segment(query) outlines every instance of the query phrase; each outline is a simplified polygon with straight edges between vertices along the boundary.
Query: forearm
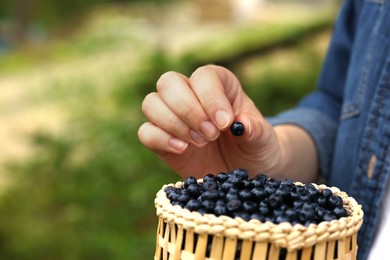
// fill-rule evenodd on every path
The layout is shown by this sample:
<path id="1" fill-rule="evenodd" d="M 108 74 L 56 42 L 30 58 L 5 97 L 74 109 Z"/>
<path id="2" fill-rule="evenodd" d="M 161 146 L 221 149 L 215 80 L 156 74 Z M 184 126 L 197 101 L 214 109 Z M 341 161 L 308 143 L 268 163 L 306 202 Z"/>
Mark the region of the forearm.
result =
<path id="1" fill-rule="evenodd" d="M 275 168 L 271 170 L 270 174 L 280 178 L 287 178 L 307 183 L 308 182 L 314 182 L 318 176 L 319 170 L 319 162 L 317 151 L 313 140 L 306 130 L 298 126 L 291 124 L 285 124 L 283 125 L 278 125 L 274 127 L 279 143 L 281 150 L 280 159 L 278 164 Z"/>

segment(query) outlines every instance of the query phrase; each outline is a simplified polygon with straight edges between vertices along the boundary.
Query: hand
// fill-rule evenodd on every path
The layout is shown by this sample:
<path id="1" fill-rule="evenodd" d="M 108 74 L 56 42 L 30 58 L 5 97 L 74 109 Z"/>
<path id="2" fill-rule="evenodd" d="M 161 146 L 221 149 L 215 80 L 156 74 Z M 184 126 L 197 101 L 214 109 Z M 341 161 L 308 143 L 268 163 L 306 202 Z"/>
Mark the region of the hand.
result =
<path id="1" fill-rule="evenodd" d="M 184 177 L 189 176 L 201 177 L 208 173 L 217 173 L 221 171 L 227 171 L 239 167 L 248 169 L 251 176 L 260 172 L 269 172 L 275 169 L 281 158 L 281 151 L 277 137 L 273 128 L 264 118 L 251 100 L 244 92 L 237 78 L 229 70 L 218 66 L 209 65 L 199 68 L 188 78 L 181 74 L 174 72 L 168 72 L 162 75 L 157 83 L 157 92 L 150 93 L 145 98 L 142 105 L 143 112 L 149 121 L 145 123 L 139 128 L 138 137 L 145 146 L 155 153 L 179 174 Z M 242 122 L 246 128 L 243 136 L 237 137 L 232 135 L 229 130 L 230 125 L 236 120 Z"/>

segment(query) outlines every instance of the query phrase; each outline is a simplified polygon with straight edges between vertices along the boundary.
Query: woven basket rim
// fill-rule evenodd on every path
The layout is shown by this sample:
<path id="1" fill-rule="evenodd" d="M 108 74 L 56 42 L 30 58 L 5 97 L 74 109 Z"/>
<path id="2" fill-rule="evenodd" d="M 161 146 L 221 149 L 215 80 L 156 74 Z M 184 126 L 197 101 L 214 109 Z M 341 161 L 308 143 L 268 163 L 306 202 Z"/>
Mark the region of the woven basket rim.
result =
<path id="1" fill-rule="evenodd" d="M 325 221 L 318 224 L 311 224 L 307 226 L 300 224 L 293 225 L 290 223 L 285 222 L 278 224 L 270 222 L 261 222 L 255 218 L 248 221 L 238 217 L 233 218 L 228 216 L 217 216 L 213 214 L 201 214 L 195 211 L 190 211 L 177 205 L 173 206 L 167 197 L 164 189 L 169 186 L 182 187 L 184 183 L 180 181 L 178 182 L 164 185 L 157 193 L 155 200 L 156 214 L 168 223 L 174 223 L 180 226 L 187 230 L 192 230 L 196 233 L 201 234 L 206 234 L 217 236 L 222 236 L 230 238 L 257 241 L 255 242 L 267 241 L 289 250 L 293 250 L 300 248 L 308 247 L 320 242 L 327 241 L 344 239 L 356 233 L 360 228 L 362 224 L 364 214 L 361 205 L 357 203 L 355 199 L 351 197 L 336 187 L 329 187 L 323 184 L 319 184 L 311 183 L 320 191 L 327 188 L 331 190 L 335 195 L 339 195 L 343 200 L 344 207 L 347 209 L 349 216 L 333 220 L 329 222 Z M 295 182 L 296 185 L 305 185 L 300 182 Z M 198 182 L 204 181 L 199 178 Z"/>

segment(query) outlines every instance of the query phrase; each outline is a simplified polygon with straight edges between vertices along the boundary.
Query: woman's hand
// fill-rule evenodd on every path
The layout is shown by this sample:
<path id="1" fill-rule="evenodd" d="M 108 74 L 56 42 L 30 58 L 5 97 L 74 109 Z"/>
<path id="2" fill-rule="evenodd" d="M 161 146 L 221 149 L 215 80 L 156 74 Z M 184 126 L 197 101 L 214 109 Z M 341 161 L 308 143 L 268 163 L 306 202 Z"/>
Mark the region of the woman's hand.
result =
<path id="1" fill-rule="evenodd" d="M 175 72 L 168 72 L 162 75 L 157 83 L 157 92 L 150 93 L 145 98 L 142 105 L 143 112 L 149 121 L 145 123 L 139 128 L 138 135 L 141 142 L 149 149 L 154 152 L 180 175 L 184 177 L 190 176 L 201 177 L 208 173 L 215 173 L 231 170 L 238 167 L 247 169 L 252 176 L 260 172 L 265 172 L 276 177 L 294 177 L 279 175 L 291 164 L 286 151 L 292 150 L 283 148 L 284 143 L 291 145 L 297 142 L 302 143 L 299 135 L 303 134 L 303 141 L 311 140 L 303 130 L 293 126 L 286 127 L 298 133 L 298 139 L 291 141 L 288 134 L 283 131 L 283 127 L 274 128 L 267 122 L 251 100 L 244 92 L 237 78 L 228 70 L 222 67 L 211 65 L 198 68 L 189 78 Z M 243 122 L 245 129 L 244 135 L 238 137 L 233 135 L 229 130 L 230 125 L 235 121 Z"/>

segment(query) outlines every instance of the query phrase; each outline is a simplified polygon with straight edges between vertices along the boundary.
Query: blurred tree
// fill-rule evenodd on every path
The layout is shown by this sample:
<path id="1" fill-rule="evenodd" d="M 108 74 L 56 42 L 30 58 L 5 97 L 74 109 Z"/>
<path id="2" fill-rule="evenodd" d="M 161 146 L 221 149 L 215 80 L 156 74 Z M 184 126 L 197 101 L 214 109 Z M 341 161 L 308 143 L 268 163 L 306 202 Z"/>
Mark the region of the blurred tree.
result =
<path id="1" fill-rule="evenodd" d="M 31 16 L 32 9 L 31 9 L 34 4 L 34 0 L 17 0 L 13 3 L 15 3 L 15 13 L 16 23 L 15 39 L 17 43 L 24 42 L 26 36 L 28 32 L 29 25 L 32 17 Z"/>
<path id="2" fill-rule="evenodd" d="M 77 0 L 69 0 L 65 1 L 59 0 L 2 0 L 0 3 L 0 23 L 6 21 L 12 23 L 12 35 L 6 35 L 5 37 L 15 44 L 21 44 L 25 43 L 28 34 L 34 24 L 37 24 L 45 28 L 45 30 L 50 31 L 60 26 L 78 18 L 89 9 L 97 5 L 104 4 L 145 2 L 156 3 L 165 3 L 169 1 L 157 0 Z M 2 35 L 0 30 L 0 39 Z"/>

